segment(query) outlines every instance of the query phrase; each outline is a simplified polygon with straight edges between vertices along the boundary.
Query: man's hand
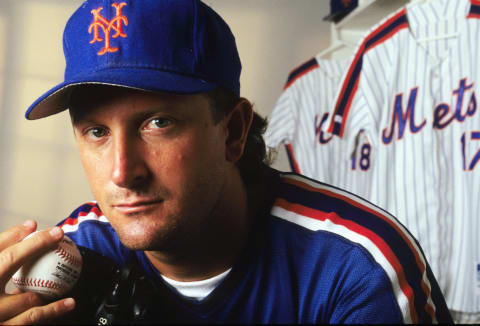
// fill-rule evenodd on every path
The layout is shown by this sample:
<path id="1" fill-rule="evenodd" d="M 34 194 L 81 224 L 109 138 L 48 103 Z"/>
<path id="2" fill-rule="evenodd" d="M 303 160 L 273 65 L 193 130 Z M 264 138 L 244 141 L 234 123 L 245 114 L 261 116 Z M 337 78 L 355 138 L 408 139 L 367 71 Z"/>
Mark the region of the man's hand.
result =
<path id="1" fill-rule="evenodd" d="M 42 231 L 23 242 L 24 237 L 36 230 L 36 222 L 32 221 L 28 221 L 21 225 L 16 226 L 4 232 L 0 233 L 0 324 L 13 324 L 20 325 L 44 323 L 57 318 L 73 310 L 75 303 L 73 299 L 69 298 L 60 300 L 47 304 L 41 296 L 35 293 L 29 292 L 22 293 L 21 291 L 17 290 L 10 294 L 5 293 L 6 285 L 11 277 L 26 261 L 42 254 L 55 247 L 63 237 L 63 232 L 60 228 L 56 227 L 49 230 Z"/>

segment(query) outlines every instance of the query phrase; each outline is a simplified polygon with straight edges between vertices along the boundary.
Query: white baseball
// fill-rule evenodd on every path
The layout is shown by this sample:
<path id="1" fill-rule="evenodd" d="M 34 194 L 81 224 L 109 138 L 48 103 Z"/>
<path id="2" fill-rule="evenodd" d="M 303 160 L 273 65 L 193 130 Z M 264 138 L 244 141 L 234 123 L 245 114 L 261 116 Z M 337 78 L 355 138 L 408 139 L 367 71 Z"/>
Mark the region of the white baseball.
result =
<path id="1" fill-rule="evenodd" d="M 12 281 L 20 290 L 36 292 L 47 298 L 53 298 L 61 296 L 73 288 L 80 275 L 82 267 L 82 257 L 76 245 L 71 239 L 64 235 L 64 237 L 56 248 L 48 252 L 41 256 L 36 260 L 28 262 L 19 269 L 12 277 Z M 36 233 L 36 232 L 26 237 L 24 240 Z"/>

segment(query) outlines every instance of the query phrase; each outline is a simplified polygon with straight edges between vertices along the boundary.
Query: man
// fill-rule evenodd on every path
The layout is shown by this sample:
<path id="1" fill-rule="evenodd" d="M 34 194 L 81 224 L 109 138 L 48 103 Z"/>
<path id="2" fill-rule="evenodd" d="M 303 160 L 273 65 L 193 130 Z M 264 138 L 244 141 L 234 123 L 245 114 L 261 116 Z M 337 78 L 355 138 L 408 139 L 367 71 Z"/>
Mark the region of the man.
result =
<path id="1" fill-rule="evenodd" d="M 418 244 L 394 217 L 348 192 L 293 174 L 283 174 L 267 167 L 262 135 L 265 123 L 253 110 L 250 101 L 240 97 L 239 80 L 241 67 L 234 38 L 225 22 L 211 9 L 200 1 L 174 0 L 112 1 L 88 0 L 76 11 L 67 24 L 64 35 L 64 49 L 67 63 L 65 81 L 42 96 L 26 112 L 27 119 L 42 118 L 68 108 L 83 165 L 96 201 L 79 207 L 57 227 L 19 243 L 21 239 L 36 228 L 32 221 L 0 234 L 0 279 L 5 282 L 27 258 L 53 247 L 64 232 L 80 246 L 99 252 L 121 266 L 134 262 L 154 284 L 159 300 L 149 307 L 156 313 L 147 322 L 335 323 L 410 322 L 452 322 L 443 297 Z M 56 319 L 70 312 L 78 302 L 64 299 L 42 306 L 38 297 L 26 292 L 0 296 L 0 320 L 12 323 L 33 323 Z"/>

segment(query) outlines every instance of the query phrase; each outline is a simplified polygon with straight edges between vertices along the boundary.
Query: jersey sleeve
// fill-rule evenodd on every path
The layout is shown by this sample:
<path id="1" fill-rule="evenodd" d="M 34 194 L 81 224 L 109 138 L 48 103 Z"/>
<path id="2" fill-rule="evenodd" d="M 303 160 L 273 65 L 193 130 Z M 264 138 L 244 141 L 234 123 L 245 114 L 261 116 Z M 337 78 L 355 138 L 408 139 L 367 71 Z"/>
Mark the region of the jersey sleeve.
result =
<path id="1" fill-rule="evenodd" d="M 275 148 L 283 142 L 292 142 L 295 128 L 295 118 L 293 113 L 290 92 L 287 90 L 282 93 L 278 99 L 270 117 L 265 135 L 265 142 L 268 147 Z"/>
<path id="2" fill-rule="evenodd" d="M 352 323 L 361 324 L 384 323 L 402 323 L 404 320 L 402 310 L 398 305 L 393 289 L 390 282 L 383 269 L 370 260 L 368 256 L 357 248 L 349 252 L 348 264 L 344 265 L 345 274 L 350 273 L 354 276 L 341 275 L 341 284 L 349 286 L 342 286 L 339 291 L 335 307 L 330 316 L 329 323 L 334 324 L 347 324 Z M 360 269 L 359 266 L 368 266 L 371 268 L 365 269 Z"/>
<path id="3" fill-rule="evenodd" d="M 338 81 L 346 65 L 346 61 L 330 60 L 325 60 L 314 57 L 296 68 L 290 73 L 283 91 L 272 113 L 270 123 L 266 133 L 266 140 L 268 147 L 275 147 L 282 142 L 285 146 L 290 164 L 291 170 L 329 183 L 330 166 L 336 166 L 332 154 L 339 145 L 334 142 L 330 142 L 332 136 L 322 131 L 322 126 L 328 122 L 328 116 Z"/>
<path id="4" fill-rule="evenodd" d="M 411 320 L 407 314 L 410 309 L 408 301 L 402 302 L 398 300 L 391 282 L 385 270 L 364 250 L 357 248 L 349 251 L 348 264 L 344 265 L 344 269 L 354 276 L 342 276 L 347 280 L 339 280 L 340 286 L 335 307 L 330 316 L 328 323 L 333 324 L 362 324 L 419 323 L 423 324 L 438 323 L 452 323 L 446 304 L 439 305 L 439 302 L 444 302 L 443 297 L 438 293 L 432 293 L 432 297 L 439 294 L 440 298 L 435 298 L 430 302 L 435 302 L 435 311 L 426 312 L 431 309 L 427 304 L 424 311 L 417 310 L 417 319 Z M 438 290 L 438 285 L 430 284 L 434 292 Z M 430 267 L 427 265 L 427 273 L 431 273 Z"/>
<path id="5" fill-rule="evenodd" d="M 323 242 L 322 247 L 327 253 L 330 264 L 326 265 L 323 258 L 316 264 L 323 264 L 322 268 L 329 270 L 328 275 L 335 275 L 335 278 L 326 284 L 333 284 L 330 297 L 335 300 L 328 311 L 329 320 L 333 318 L 332 322 L 353 322 L 362 323 L 369 313 L 379 314 L 382 318 L 395 320 L 392 310 L 396 308 L 404 323 L 451 323 L 452 321 L 443 295 L 418 242 L 402 224 L 392 215 L 362 198 L 341 189 L 296 175 L 284 175 L 282 179 L 285 186 L 279 190 L 277 199 L 272 210 L 272 214 L 310 230 L 320 239 L 328 233 L 334 241 L 318 240 Z M 356 249 L 351 251 L 325 250 L 325 245 L 333 242 L 338 249 L 345 241 L 351 243 Z M 332 251 L 337 253 L 333 256 L 329 255 Z"/>
<path id="6" fill-rule="evenodd" d="M 114 230 L 107 219 L 101 211 L 98 205 L 94 202 L 90 202 L 79 207 L 70 214 L 70 216 L 56 225 L 61 227 L 66 235 L 73 240 L 75 244 L 97 252 L 108 258 L 112 259 L 118 266 L 122 266 L 127 262 L 131 255 L 130 251 L 122 245 Z"/>
<path id="7" fill-rule="evenodd" d="M 312 75 L 318 70 L 319 66 L 316 58 L 312 58 L 294 69 L 290 72 L 282 92 L 276 103 L 271 115 L 265 135 L 265 141 L 267 146 L 271 148 L 275 148 L 280 144 L 284 145 L 292 171 L 305 174 L 311 175 L 313 171 L 312 166 L 313 163 L 306 154 L 305 146 L 307 142 L 311 143 L 314 137 L 309 137 L 303 134 L 315 131 L 313 121 L 311 126 L 302 123 L 306 116 L 310 116 L 315 104 L 311 89 L 314 85 L 316 80 Z"/>

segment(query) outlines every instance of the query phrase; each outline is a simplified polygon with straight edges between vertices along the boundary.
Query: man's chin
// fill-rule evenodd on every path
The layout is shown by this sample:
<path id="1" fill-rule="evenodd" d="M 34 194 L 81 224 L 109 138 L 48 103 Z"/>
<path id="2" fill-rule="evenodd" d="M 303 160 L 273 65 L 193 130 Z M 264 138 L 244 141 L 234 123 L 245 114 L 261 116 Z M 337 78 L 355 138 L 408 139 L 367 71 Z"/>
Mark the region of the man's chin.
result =
<path id="1" fill-rule="evenodd" d="M 157 247 L 162 241 L 163 235 L 162 237 L 163 230 L 158 230 L 161 226 L 149 223 L 142 223 L 138 220 L 131 223 L 119 225 L 111 224 L 117 234 L 119 238 L 121 243 L 126 247 L 131 250 L 151 250 L 152 247 Z"/>
<path id="2" fill-rule="evenodd" d="M 119 236 L 119 238 L 122 244 L 128 249 L 137 251 L 139 250 L 143 251 L 158 250 L 158 248 L 162 246 L 156 242 L 159 242 L 154 240 L 145 239 L 145 237 L 141 238 L 132 237 L 128 236 Z"/>
<path id="3" fill-rule="evenodd" d="M 165 251 L 180 250 L 187 246 L 192 245 L 191 241 L 192 237 L 192 231 L 189 224 L 178 223 L 179 219 L 176 216 L 160 217 L 156 215 L 142 215 L 135 218 L 128 218 L 117 216 L 111 220 L 111 224 L 118 236 L 122 244 L 130 250 L 157 251 Z"/>

